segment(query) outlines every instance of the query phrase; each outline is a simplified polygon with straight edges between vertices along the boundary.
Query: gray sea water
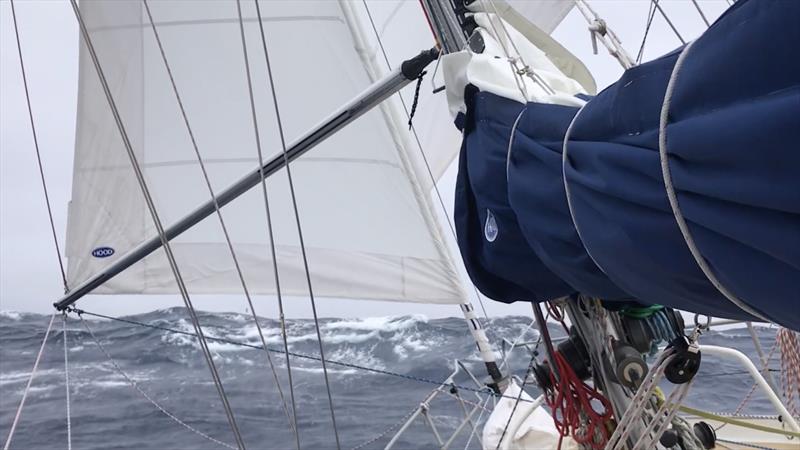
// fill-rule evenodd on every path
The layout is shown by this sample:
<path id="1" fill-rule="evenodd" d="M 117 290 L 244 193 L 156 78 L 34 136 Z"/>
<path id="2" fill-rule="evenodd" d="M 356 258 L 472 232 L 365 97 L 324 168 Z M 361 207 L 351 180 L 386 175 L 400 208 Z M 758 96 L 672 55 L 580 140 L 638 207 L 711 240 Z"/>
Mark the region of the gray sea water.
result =
<path id="1" fill-rule="evenodd" d="M 478 375 L 483 374 L 474 343 L 461 318 L 427 320 L 423 315 L 358 319 L 322 319 L 321 326 L 326 359 L 399 374 L 403 377 L 334 364 L 328 368 L 341 448 L 352 448 L 372 439 L 396 424 L 422 401 L 435 386 L 427 381 L 443 380 L 452 372 L 454 359 L 459 358 Z M 224 447 L 193 432 L 167 417 L 133 388 L 106 357 L 77 318 L 71 315 L 67 325 L 72 446 L 76 449 L 207 449 Z M 190 427 L 232 446 L 234 440 L 206 364 L 193 337 L 124 323 L 86 318 L 91 329 L 126 374 L 151 398 Z M 209 342 L 247 448 L 294 449 L 294 439 L 264 352 L 227 343 Z M 67 447 L 64 354 L 64 336 L 60 316 L 56 322 L 10 448 L 25 449 L 59 449 Z M 0 311 L 0 436 L 5 440 L 50 316 Z M 336 448 L 321 363 L 311 359 L 291 358 L 301 444 L 306 449 Z M 732 411 L 749 391 L 752 382 L 738 365 L 706 357 L 687 403 L 707 410 Z M 208 335 L 256 345 L 261 344 L 251 317 L 239 314 L 201 313 L 200 319 Z M 496 345 L 502 338 L 532 340 L 537 336 L 527 317 L 501 317 L 488 320 L 489 339 Z M 313 320 L 288 320 L 289 351 L 311 355 L 319 355 Z M 446 393 L 430 404 L 434 423 L 443 435 L 453 431 L 464 415 L 457 402 Z M 737 347 L 757 361 L 751 339 L 743 328 L 706 333 L 701 343 Z M 174 308 L 136 316 L 128 319 L 191 332 L 185 309 Z M 425 421 L 417 420 L 395 448 L 433 448 L 436 442 Z M 509 372 L 523 376 L 531 355 L 519 350 L 508 361 Z M 276 321 L 262 320 L 269 347 L 283 348 Z M 289 396 L 285 360 L 282 354 L 271 354 L 287 401 Z M 744 411 L 772 415 L 770 404 L 758 393 Z M 769 348 L 773 342 L 773 330 L 759 329 L 764 347 Z M 365 447 L 382 449 L 392 432 Z M 476 386 L 464 375 L 456 383 L 469 387 Z M 467 432 L 451 448 L 465 448 Z M 460 396 L 477 401 L 473 392 L 461 389 Z M 479 448 L 474 438 L 469 447 Z M 534 397 L 537 389 L 527 388 Z"/>

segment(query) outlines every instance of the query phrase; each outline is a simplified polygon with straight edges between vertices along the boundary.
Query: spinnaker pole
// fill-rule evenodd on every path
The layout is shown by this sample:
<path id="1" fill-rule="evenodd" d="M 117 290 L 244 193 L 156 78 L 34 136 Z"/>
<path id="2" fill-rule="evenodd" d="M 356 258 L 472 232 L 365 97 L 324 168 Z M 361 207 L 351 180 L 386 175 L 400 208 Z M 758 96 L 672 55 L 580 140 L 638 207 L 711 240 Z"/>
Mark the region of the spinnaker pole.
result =
<path id="1" fill-rule="evenodd" d="M 255 169 L 217 195 L 216 199 L 220 208 L 226 205 L 260 183 L 262 179 L 271 176 L 308 151 L 379 104 L 417 78 L 428 65 L 438 57 L 439 51 L 436 47 L 422 52 L 415 57 L 405 61 L 402 65 L 383 78 L 375 82 L 363 92 L 288 146 L 285 159 L 282 153 L 269 160 L 261 167 Z M 156 236 L 139 245 L 102 271 L 73 289 L 54 304 L 55 308 L 61 311 L 123 271 L 163 246 L 161 239 Z M 170 241 L 215 212 L 216 208 L 213 200 L 209 200 L 181 219 L 164 230 L 166 237 Z"/>

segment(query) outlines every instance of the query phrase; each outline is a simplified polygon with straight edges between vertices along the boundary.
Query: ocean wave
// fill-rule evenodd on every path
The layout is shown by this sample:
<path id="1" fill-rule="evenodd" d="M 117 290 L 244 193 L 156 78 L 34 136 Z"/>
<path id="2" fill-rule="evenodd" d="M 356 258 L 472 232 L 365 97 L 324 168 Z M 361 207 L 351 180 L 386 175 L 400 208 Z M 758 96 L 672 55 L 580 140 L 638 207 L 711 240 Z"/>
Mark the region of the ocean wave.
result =
<path id="1" fill-rule="evenodd" d="M 17 311 L 4 311 L 0 310 L 0 318 L 9 320 L 14 321 L 18 321 L 22 319 L 25 314 Z"/>
<path id="2" fill-rule="evenodd" d="M 361 366 L 384 370 L 386 368 L 383 363 L 383 361 L 374 354 L 376 347 L 374 345 L 369 348 L 363 349 L 350 347 L 337 350 L 330 354 L 330 356 L 326 355 L 326 358 L 334 361 L 340 361 Z"/>
<path id="3" fill-rule="evenodd" d="M 420 323 L 428 323 L 428 316 L 421 315 L 373 317 L 360 319 L 352 319 L 338 320 L 334 322 L 325 323 L 321 329 L 330 330 L 349 329 L 363 331 L 375 331 L 394 332 L 412 327 Z"/>
<path id="4" fill-rule="evenodd" d="M 351 375 L 359 373 L 366 373 L 355 369 L 339 369 L 327 367 L 328 374 L 333 375 Z M 294 371 L 316 374 L 321 374 L 325 371 L 320 367 L 304 367 L 299 366 L 291 368 Z"/>
<path id="5" fill-rule="evenodd" d="M 30 371 L 14 371 L 0 374 L 0 386 L 8 385 L 18 383 L 26 383 L 30 375 Z M 44 378 L 50 376 L 60 375 L 64 373 L 62 369 L 39 369 L 36 374 L 36 378 Z"/>

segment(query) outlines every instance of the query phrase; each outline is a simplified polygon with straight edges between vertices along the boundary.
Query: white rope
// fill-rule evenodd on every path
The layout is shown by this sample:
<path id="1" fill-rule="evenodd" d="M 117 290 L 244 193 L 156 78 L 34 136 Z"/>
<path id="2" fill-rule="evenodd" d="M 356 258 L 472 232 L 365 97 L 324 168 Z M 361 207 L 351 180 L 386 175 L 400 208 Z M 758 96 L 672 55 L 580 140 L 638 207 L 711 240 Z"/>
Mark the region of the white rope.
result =
<path id="1" fill-rule="evenodd" d="M 494 22 L 492 15 L 488 12 L 488 8 L 486 6 L 486 0 L 480 0 L 486 15 L 486 17 L 495 36 L 497 41 L 500 45 L 508 62 L 518 88 L 523 97 L 527 101 L 529 98 L 524 81 L 521 77 L 520 69 L 517 65 L 517 61 L 519 60 L 519 55 L 513 57 L 507 47 L 503 37 L 498 30 Z M 497 19 L 503 21 L 498 16 Z"/>
<path id="2" fill-rule="evenodd" d="M 685 383 L 674 389 L 656 412 L 654 417 L 648 425 L 634 446 L 632 450 L 641 450 L 655 448 L 655 444 L 670 425 L 677 412 L 679 407 L 685 399 L 691 387 L 693 379 Z M 619 442 L 624 446 L 626 441 L 622 440 Z"/>
<path id="3" fill-rule="evenodd" d="M 70 388 L 69 366 L 68 359 L 67 316 L 65 311 L 62 315 L 63 320 L 64 362 L 65 383 L 66 401 L 66 420 L 67 442 L 67 450 L 72 450 L 71 415 Z"/>
<path id="4" fill-rule="evenodd" d="M 607 442 L 605 450 L 618 449 L 620 445 L 625 445 L 627 439 L 641 415 L 663 376 L 667 366 L 671 363 L 675 357 L 673 348 L 667 348 L 661 353 L 645 379 L 639 387 L 631 401 L 628 408 L 620 419 L 615 430 Z"/>
<path id="5" fill-rule="evenodd" d="M 513 145 L 515 138 L 516 130 L 520 121 L 527 110 L 527 105 L 525 105 L 516 118 L 511 128 L 509 139 L 507 147 L 506 168 L 506 180 L 508 183 L 509 177 L 509 173 L 511 153 Z"/>
<path id="6" fill-rule="evenodd" d="M 4 445 L 3 450 L 8 450 L 14 435 L 26 401 L 29 392 L 34 378 L 37 372 L 40 361 L 42 356 L 54 322 L 55 314 L 52 314 L 43 338 L 32 369 L 18 406 L 7 437 Z"/>
<path id="7" fill-rule="evenodd" d="M 503 32 L 514 50 L 516 54 L 514 58 L 519 60 L 523 68 L 517 69 L 517 73 L 529 77 L 535 84 L 539 84 L 547 95 L 554 95 L 555 92 L 549 84 L 526 63 L 514 40 L 498 10 L 497 6 L 493 0 L 488 0 L 488 2 L 491 6 Z"/>
<path id="8" fill-rule="evenodd" d="M 595 39 L 599 38 L 600 42 L 605 46 L 611 56 L 615 58 L 625 70 L 635 65 L 619 39 L 613 31 L 607 24 L 591 7 L 588 2 L 581 0 L 574 0 L 577 7 L 589 25 L 590 32 Z"/>
<path id="9" fill-rule="evenodd" d="M 220 398 L 232 432 L 240 449 L 244 450 L 245 446 L 228 399 L 201 326 L 184 281 L 181 275 L 169 241 L 149 190 L 145 178 L 130 140 L 96 52 L 90 35 L 76 0 L 70 0 L 76 18 L 85 44 L 93 63 L 107 101 L 110 108 L 138 183 L 161 242 L 166 257 L 185 305 L 189 314 L 214 383 Z"/>
<path id="10" fill-rule="evenodd" d="M 732 303 L 744 311 L 767 322 L 774 322 L 748 305 L 721 283 L 701 253 L 695 242 L 680 208 L 671 175 L 667 145 L 667 137 L 666 133 L 669 120 L 669 110 L 673 94 L 681 68 L 688 54 L 696 41 L 692 42 L 685 46 L 678 58 L 672 71 L 666 90 L 660 115 L 658 143 L 661 167 L 666 193 L 674 216 L 683 238 L 698 266 L 715 288 Z"/>
<path id="11" fill-rule="evenodd" d="M 87 321 L 79 314 L 79 318 L 84 327 L 87 331 L 96 345 L 106 357 L 113 367 L 116 372 L 125 379 L 128 383 L 134 389 L 146 400 L 162 413 L 176 423 L 190 431 L 204 438 L 221 446 L 231 449 L 236 450 L 236 447 L 230 445 L 224 442 L 218 440 L 200 431 L 181 420 L 159 404 L 149 395 L 121 368 L 117 362 L 105 348 L 89 326 Z"/>
<path id="12" fill-rule="evenodd" d="M 216 196 L 213 189 L 205 164 L 202 157 L 194 134 L 190 125 L 189 120 L 160 37 L 147 0 L 143 0 L 143 5 L 149 21 L 176 99 L 199 166 L 207 188 L 211 198 L 236 271 L 263 347 L 283 408 L 289 421 L 289 425 L 293 433 L 297 434 L 296 427 L 286 401 L 270 352 L 266 350 L 266 341 L 246 282 Z"/>
<path id="13" fill-rule="evenodd" d="M 564 186 L 568 209 L 573 226 L 584 249 L 589 257 L 596 266 L 605 274 L 607 273 L 594 257 L 586 244 L 575 216 L 575 210 L 572 200 L 570 187 L 567 178 L 566 167 L 568 163 L 568 143 L 577 120 L 584 109 L 590 103 L 586 102 L 576 113 L 569 125 L 564 136 L 562 151 L 562 181 Z"/>

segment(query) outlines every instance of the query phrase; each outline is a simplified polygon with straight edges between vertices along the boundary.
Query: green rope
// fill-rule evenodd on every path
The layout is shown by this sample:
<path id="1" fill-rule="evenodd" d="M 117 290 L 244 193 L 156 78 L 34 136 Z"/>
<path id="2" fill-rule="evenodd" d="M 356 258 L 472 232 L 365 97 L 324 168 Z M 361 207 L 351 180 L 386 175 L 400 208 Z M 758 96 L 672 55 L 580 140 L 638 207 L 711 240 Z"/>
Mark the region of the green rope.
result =
<path id="1" fill-rule="evenodd" d="M 800 432 L 785 430 L 752 423 L 730 417 L 723 416 L 685 406 L 679 406 L 679 410 L 685 413 L 697 416 L 703 418 L 741 427 L 770 433 L 783 435 L 789 437 L 795 437 L 800 438 Z"/>
<path id="2" fill-rule="evenodd" d="M 620 312 L 622 315 L 639 319 L 650 317 L 658 311 L 664 309 L 664 305 L 651 305 L 644 307 L 635 307 L 631 306 L 623 308 Z"/>

